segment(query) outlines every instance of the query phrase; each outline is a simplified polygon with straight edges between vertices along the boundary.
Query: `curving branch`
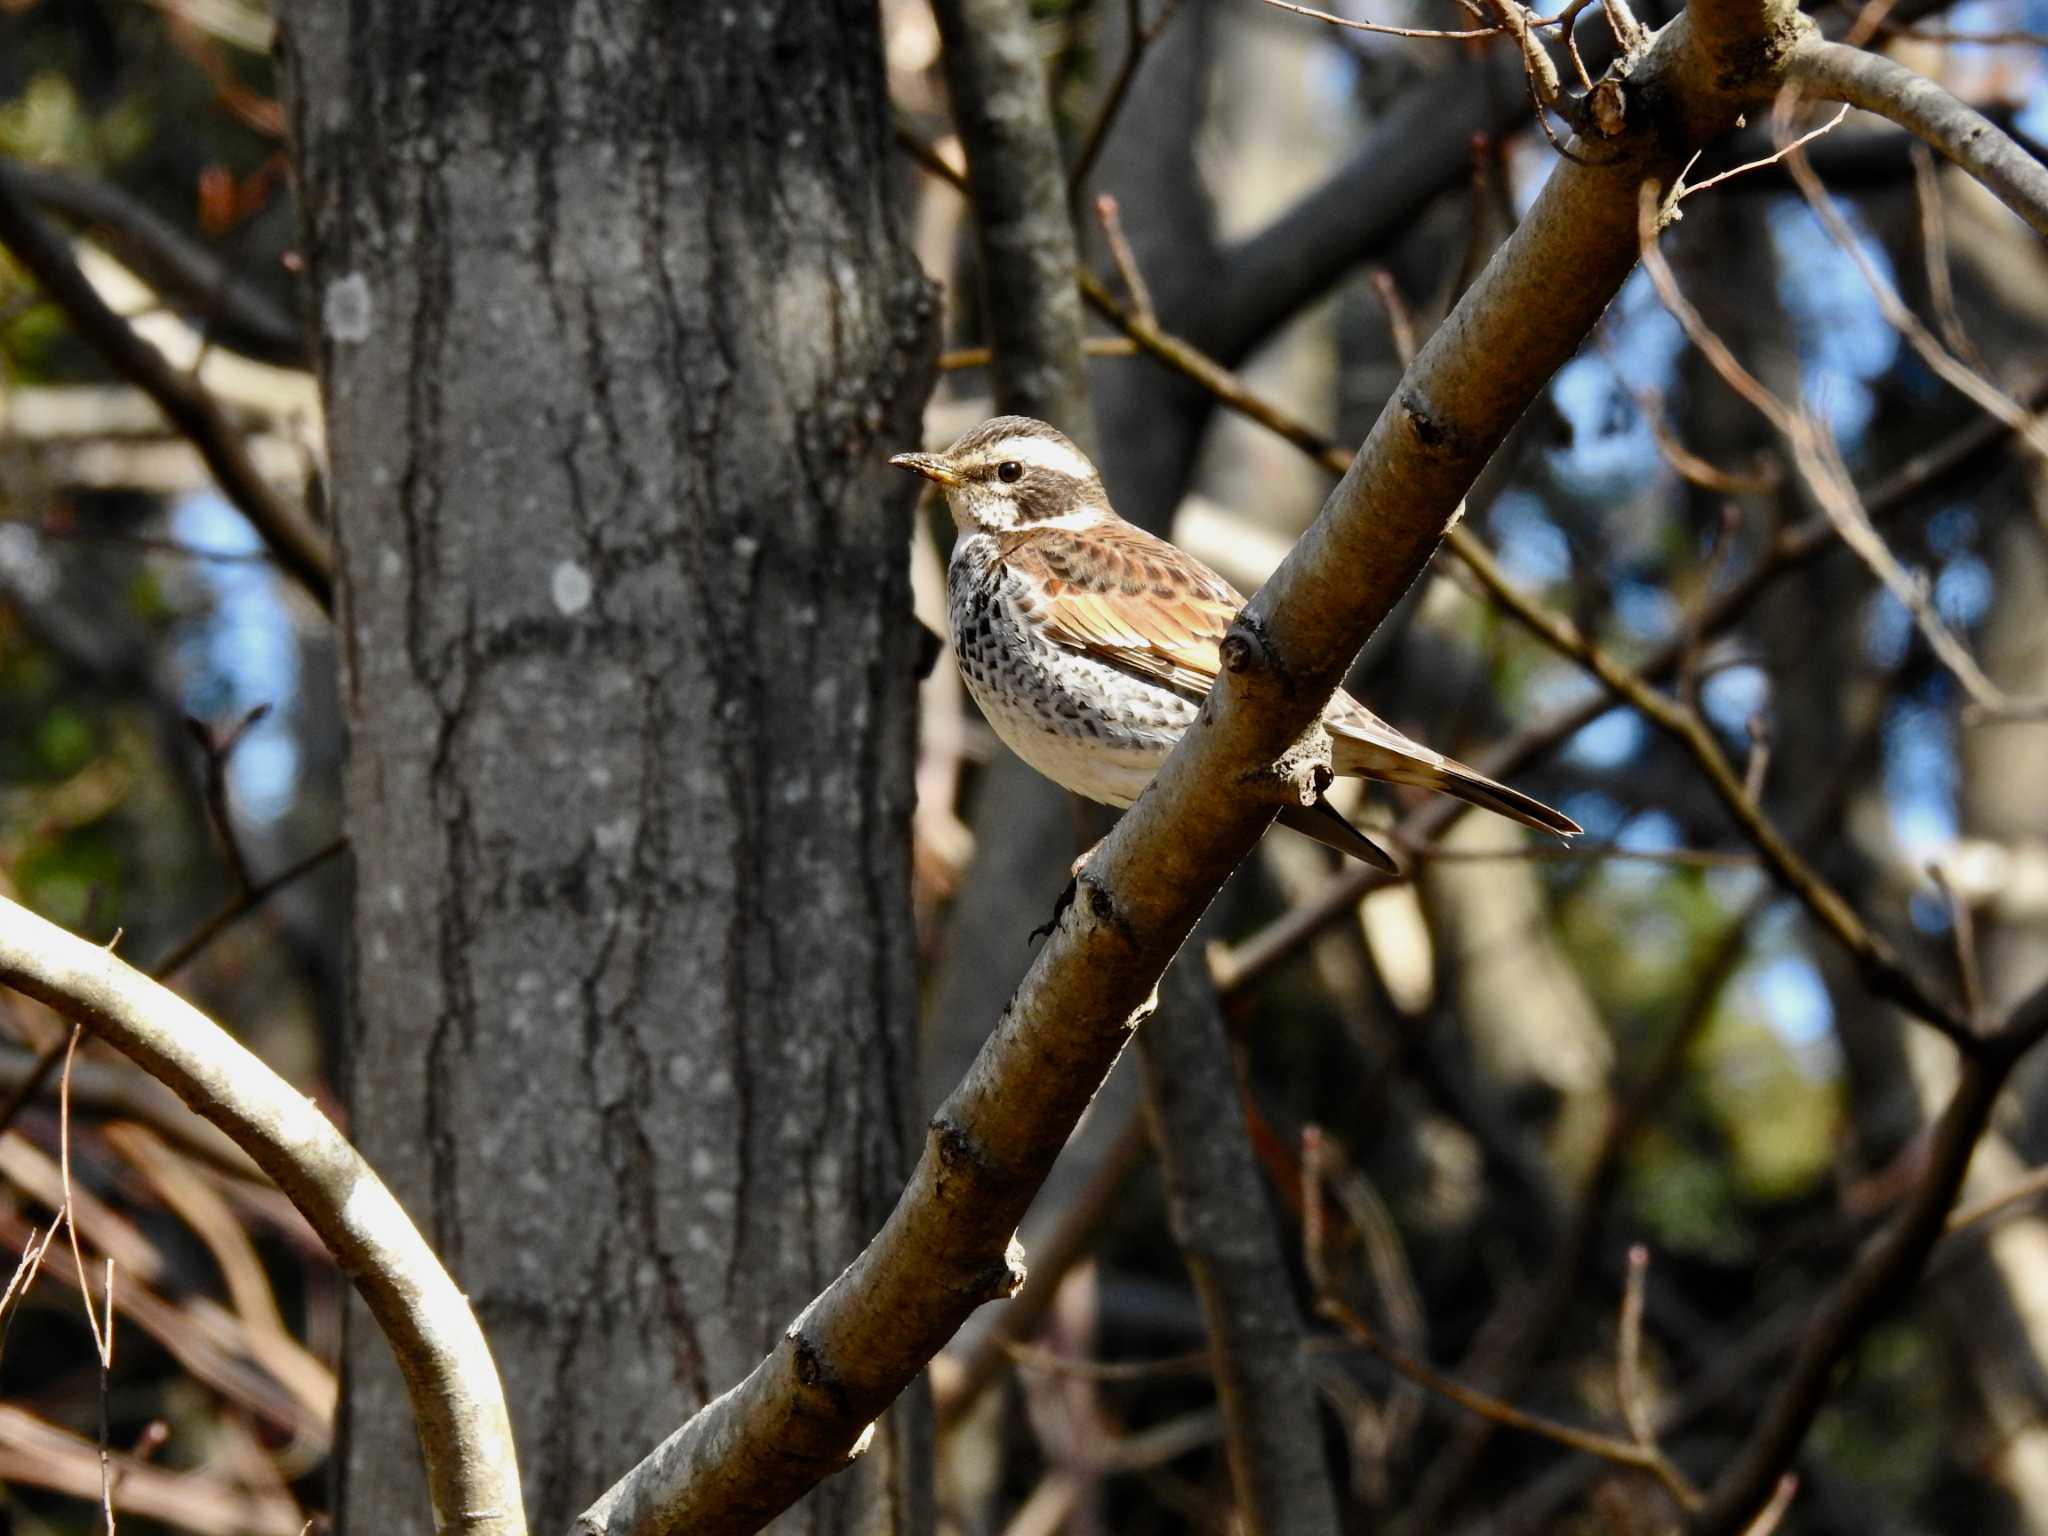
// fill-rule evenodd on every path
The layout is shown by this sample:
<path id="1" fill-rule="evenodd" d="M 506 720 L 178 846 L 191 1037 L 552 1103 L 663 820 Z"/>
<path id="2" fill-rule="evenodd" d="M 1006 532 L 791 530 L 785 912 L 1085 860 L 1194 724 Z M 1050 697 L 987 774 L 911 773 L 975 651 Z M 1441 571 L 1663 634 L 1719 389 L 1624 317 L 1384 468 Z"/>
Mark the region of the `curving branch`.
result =
<path id="1" fill-rule="evenodd" d="M 334 555 L 325 537 L 298 511 L 279 498 L 254 465 L 240 436 L 208 392 L 172 365 L 109 306 L 79 268 L 66 242 L 35 212 L 13 166 L 0 163 L 0 240 L 64 313 L 83 340 L 96 349 L 118 373 L 147 393 L 176 429 L 197 448 L 228 500 L 247 518 L 279 560 L 327 612 L 333 608 Z"/>
<path id="2" fill-rule="evenodd" d="M 492 1536 L 523 1536 L 526 1526 L 510 1423 L 491 1351 L 463 1295 L 390 1192 L 336 1128 L 306 1099 L 198 1010 L 100 947 L 87 942 L 0 898 L 0 981 L 39 1000 L 119 1049 L 176 1091 L 193 1110 L 228 1134 L 291 1198 L 350 1277 L 391 1345 L 404 1373 L 416 1419 L 438 1528 Z"/>
<path id="3" fill-rule="evenodd" d="M 1978 180 L 2036 232 L 2048 237 L 2048 169 L 1990 120 L 1933 81 L 1881 55 L 1840 43 L 1815 41 L 1795 51 L 1787 63 L 1787 78 L 1815 97 L 1846 103 L 1883 117 L 1910 131 Z"/>

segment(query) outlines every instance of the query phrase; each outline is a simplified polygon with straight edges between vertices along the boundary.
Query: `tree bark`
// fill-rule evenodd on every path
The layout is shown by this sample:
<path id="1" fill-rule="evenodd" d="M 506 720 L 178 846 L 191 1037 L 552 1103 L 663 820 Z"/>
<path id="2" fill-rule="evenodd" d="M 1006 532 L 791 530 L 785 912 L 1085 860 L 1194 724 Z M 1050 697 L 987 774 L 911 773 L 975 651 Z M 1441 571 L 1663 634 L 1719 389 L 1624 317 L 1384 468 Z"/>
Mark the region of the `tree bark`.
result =
<path id="1" fill-rule="evenodd" d="M 1304 1355 L 1304 1327 L 1245 1122 L 1220 1007 L 1199 955 L 1182 954 L 1161 981 L 1162 1011 L 1139 1036 L 1148 1121 L 1162 1162 L 1172 1231 L 1203 1308 L 1237 1506 L 1231 1526 L 1252 1536 L 1334 1536 L 1341 1529 L 1323 1450 L 1322 1430 Z"/>
<path id="2" fill-rule="evenodd" d="M 349 1094 L 356 1142 L 432 1235 L 490 1333 L 507 1385 L 535 1528 L 558 1529 L 649 1446 L 747 1370 L 878 1226 L 909 1167 L 914 995 L 908 879 L 916 640 L 907 587 L 908 494 L 886 453 L 915 442 L 932 347 L 932 305 L 885 194 L 892 172 L 877 16 L 872 5 L 556 6 L 524 0 L 478 13 L 369 0 L 353 7 L 293 6 L 285 31 L 342 569 L 348 813 L 357 869 Z M 427 1529 L 398 1377 L 361 1329 L 350 1340 L 342 1508 L 346 1530 Z M 924 1411 L 899 1406 L 858 1472 L 818 1491 L 776 1530 L 911 1532 L 929 1527 Z"/>

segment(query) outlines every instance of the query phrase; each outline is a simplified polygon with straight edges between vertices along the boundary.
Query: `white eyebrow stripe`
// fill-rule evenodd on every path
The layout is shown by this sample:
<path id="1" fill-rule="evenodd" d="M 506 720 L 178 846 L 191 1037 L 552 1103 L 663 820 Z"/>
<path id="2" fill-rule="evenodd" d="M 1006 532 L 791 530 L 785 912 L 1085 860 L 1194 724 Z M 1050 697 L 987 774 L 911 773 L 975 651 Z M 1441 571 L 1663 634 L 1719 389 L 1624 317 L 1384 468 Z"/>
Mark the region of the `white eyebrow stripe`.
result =
<path id="1" fill-rule="evenodd" d="M 1079 450 L 1068 444 L 1041 437 L 1014 436 L 1002 440 L 990 446 L 986 451 L 989 457 L 998 462 L 1009 460 L 1057 472 L 1079 480 L 1092 479 L 1096 473 L 1092 464 Z"/>

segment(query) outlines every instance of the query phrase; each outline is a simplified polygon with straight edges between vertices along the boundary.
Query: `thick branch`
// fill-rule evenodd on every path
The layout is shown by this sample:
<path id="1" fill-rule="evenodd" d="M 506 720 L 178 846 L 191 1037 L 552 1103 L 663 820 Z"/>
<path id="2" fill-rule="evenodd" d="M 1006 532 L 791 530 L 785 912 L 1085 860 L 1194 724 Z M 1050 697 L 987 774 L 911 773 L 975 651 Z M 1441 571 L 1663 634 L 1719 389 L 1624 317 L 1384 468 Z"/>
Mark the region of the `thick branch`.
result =
<path id="1" fill-rule="evenodd" d="M 1048 419 L 1089 448 L 1093 448 L 1082 340 L 1082 312 L 1071 278 L 1078 260 L 1045 71 L 1024 0 L 937 0 L 935 7 L 956 128 L 966 150 L 979 245 L 988 332 L 995 353 L 995 395 L 1000 410 Z"/>
<path id="2" fill-rule="evenodd" d="M 967 1076 L 940 1110 L 907 1191 L 870 1247 L 795 1321 L 776 1350 L 738 1386 L 706 1407 L 578 1521 L 582 1533 L 750 1532 L 856 1453 L 867 1427 L 974 1308 L 1017 1286 L 1013 1229 L 1078 1117 L 1125 1043 L 1158 979 L 1216 890 L 1276 814 L 1280 790 L 1272 766 L 1307 728 L 1364 640 L 1423 569 L 1473 481 L 1521 413 L 1589 332 L 1636 261 L 1634 189 L 1646 177 L 1668 182 L 1691 151 L 1760 103 L 1757 91 L 1728 92 L 1683 17 L 1664 29 L 1630 75 L 1631 115 L 1620 134 L 1557 166 L 1530 213 L 1418 358 L 1315 525 L 1238 619 L 1224 645 L 1228 668 L 1198 718 L 1145 794 L 1093 855 L 1069 906 Z"/>
<path id="3" fill-rule="evenodd" d="M 111 954 L 52 925 L 14 903 L 0 898 L 0 979 L 97 1034 L 173 1088 L 192 1109 L 227 1133 L 291 1198 L 350 1277 L 391 1345 L 405 1375 L 422 1446 L 438 1529 L 492 1536 L 522 1536 L 526 1526 L 510 1424 L 494 1360 L 464 1297 L 392 1195 L 336 1128 L 312 1104 L 196 1009 Z"/>
<path id="4" fill-rule="evenodd" d="M 32 208 L 11 166 L 0 165 L 0 240 L 62 310 L 79 333 L 119 373 L 148 394 L 174 426 L 199 451 L 225 495 L 252 524 L 286 569 L 306 587 L 324 611 L 333 605 L 333 554 L 324 537 L 303 516 L 279 499 L 254 466 L 238 433 L 203 387 L 179 371 L 105 303 L 77 265 L 66 243 Z"/>
<path id="5" fill-rule="evenodd" d="M 1312 1383 L 1305 1368 L 1301 1317 L 1248 1135 L 1216 994 L 1199 959 L 1190 953 L 1171 966 L 1162 985 L 1163 1012 L 1140 1037 L 1148 1116 L 1160 1154 L 1172 1230 L 1201 1302 L 1239 1509 L 1235 1526 L 1251 1536 L 1334 1536 L 1340 1528 L 1324 1457 Z"/>
<path id="6" fill-rule="evenodd" d="M 1993 123 L 1933 81 L 1881 55 L 1837 43 L 1816 40 L 1796 51 L 1788 62 L 1788 75 L 1809 93 L 1826 100 L 1844 102 L 1888 119 L 1916 135 L 1978 180 L 2038 233 L 2048 237 L 2048 169 Z"/>
<path id="7" fill-rule="evenodd" d="M 297 318 L 244 280 L 209 250 L 132 195 L 110 183 L 54 168 L 23 166 L 13 172 L 18 189 L 46 211 L 105 232 L 108 243 L 141 278 L 167 295 L 175 295 L 205 320 L 209 334 L 220 346 L 278 366 L 308 367 L 306 335 Z"/>

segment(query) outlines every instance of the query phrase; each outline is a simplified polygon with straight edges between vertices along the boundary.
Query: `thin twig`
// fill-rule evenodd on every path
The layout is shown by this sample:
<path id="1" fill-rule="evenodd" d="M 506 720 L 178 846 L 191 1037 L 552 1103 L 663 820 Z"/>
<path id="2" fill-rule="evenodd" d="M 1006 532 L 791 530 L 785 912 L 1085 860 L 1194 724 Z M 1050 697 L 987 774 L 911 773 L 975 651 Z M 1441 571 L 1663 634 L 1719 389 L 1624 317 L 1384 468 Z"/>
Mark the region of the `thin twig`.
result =
<path id="1" fill-rule="evenodd" d="M 34 1281 L 51 1244 L 55 1240 L 60 1223 L 53 1221 L 38 1240 L 34 1227 L 30 1228 L 16 1268 L 4 1292 L 0 1292 L 0 1354 L 4 1354 L 4 1347 L 12 1316 Z"/>
<path id="2" fill-rule="evenodd" d="M 221 840 L 236 895 L 245 898 L 253 887 L 247 861 L 237 836 L 228 797 L 226 775 L 230 757 L 251 729 L 270 714 L 272 706 L 266 702 L 251 709 L 226 734 L 217 734 L 205 722 L 189 716 L 185 724 L 204 755 L 204 796 L 209 815 Z"/>
<path id="3" fill-rule="evenodd" d="M 1113 194 L 1104 191 L 1096 197 L 1095 206 L 1113 262 L 1126 287 L 1135 313 L 1146 325 L 1157 325 L 1157 317 L 1150 292 L 1140 270 L 1133 250 L 1122 227 L 1119 202 Z"/>
<path id="4" fill-rule="evenodd" d="M 1950 1215 L 1946 1228 L 1947 1233 L 1954 1234 L 1988 1222 L 2023 1203 L 2048 1191 L 2048 1167 L 2033 1170 L 2005 1189 L 1965 1206 L 1959 1207 Z"/>
<path id="5" fill-rule="evenodd" d="M 1319 1296 L 1316 1310 L 1339 1327 L 1352 1342 L 1376 1355 L 1397 1373 L 1466 1410 L 1503 1427 L 1526 1432 L 1619 1465 L 1646 1472 L 1656 1479 L 1682 1510 L 1698 1508 L 1702 1496 L 1662 1451 L 1534 1414 L 1464 1384 L 1382 1338 L 1363 1317 L 1337 1296 Z"/>
<path id="6" fill-rule="evenodd" d="M 2048 33 L 2023 29 L 2003 29 L 1987 31 L 1966 31 L 1932 23 L 1895 23 L 1887 21 L 1879 24 L 1878 30 L 1888 35 L 1954 46 L 1982 46 L 1986 47 L 2017 46 L 2048 48 Z"/>
<path id="7" fill-rule="evenodd" d="M 65 1058 L 68 1048 L 68 1038 L 61 1034 L 39 1053 L 26 1074 L 0 1107 L 0 1134 L 4 1134 L 26 1105 L 34 1099 L 57 1066 Z"/>
<path id="8" fill-rule="evenodd" d="M 2012 699 L 1992 681 L 1936 610 L 1924 580 L 1908 573 L 1878 532 L 1855 493 L 1847 471 L 1828 432 L 1808 411 L 1789 406 L 1750 373 L 1683 295 L 1655 240 L 1656 192 L 1647 182 L 1642 190 L 1643 263 L 1660 298 L 1695 347 L 1725 383 L 1762 415 L 1784 438 L 1800 477 L 1843 541 L 1907 611 L 1938 660 L 1959 681 L 1973 703 L 1992 713 L 2009 711 L 2034 702 Z M 2030 416 L 2014 402 L 2005 401 L 2007 409 L 1993 414 L 2016 432 L 2029 437 L 2036 428 Z M 1812 173 L 1802 156 L 1788 159 L 1795 175 Z"/>
<path id="9" fill-rule="evenodd" d="M 1475 40 L 1498 36 L 1509 30 L 1503 25 L 1471 29 L 1445 30 L 1409 28 L 1354 19 L 1336 15 L 1288 0 L 1262 0 L 1269 6 L 1346 30 L 1424 40 Z"/>
<path id="10" fill-rule="evenodd" d="M 2048 426 L 2036 420 L 2034 416 L 1973 368 L 1949 352 L 1908 307 L 1868 255 L 1802 151 L 1788 145 L 1786 168 L 1838 247 L 1851 258 L 1876 299 L 1885 318 L 1940 377 L 1988 413 L 2009 425 L 2043 459 L 2048 461 Z M 1773 115 L 1774 130 L 1782 132 L 1794 91 L 1790 88 L 1781 96 Z"/>
<path id="11" fill-rule="evenodd" d="M 1981 1021 L 1987 1017 L 1986 998 L 1976 954 L 1974 919 L 1968 897 L 1950 881 L 1945 870 L 1938 863 L 1928 866 L 1927 874 L 1946 899 L 1949 911 L 1959 984 L 1965 1007 L 1971 1016 Z"/>
<path id="12" fill-rule="evenodd" d="M 1417 330 L 1413 312 L 1392 273 L 1382 267 L 1375 267 L 1370 274 L 1371 280 L 1386 312 L 1396 357 L 1404 369 L 1412 363 L 1418 346 Z"/>
<path id="13" fill-rule="evenodd" d="M 337 838 L 233 898 L 183 941 L 177 944 L 152 966 L 148 974 L 155 980 L 163 980 L 180 970 L 234 922 L 263 904 L 268 898 L 346 849 L 347 838 Z"/>
<path id="14" fill-rule="evenodd" d="M 1767 168 L 1782 161 L 1808 144 L 1835 129 L 1845 119 L 1848 108 L 1845 103 L 1833 117 L 1790 142 L 1782 144 L 1771 153 L 1721 172 L 1697 184 L 1685 185 L 1682 178 L 1671 199 L 1674 205 L 1717 185 L 1751 172 Z"/>
<path id="15" fill-rule="evenodd" d="M 83 1028 L 74 1022 L 69 1032 L 59 1090 L 59 1157 L 61 1204 L 58 1219 L 65 1227 L 98 1365 L 98 1453 L 101 1481 L 101 1498 L 107 1536 L 114 1536 L 115 1525 L 112 1502 L 109 1395 L 114 1333 L 114 1264 L 111 1257 L 106 1258 L 104 1276 L 105 1313 L 104 1326 L 95 1312 L 78 1233 L 71 1169 L 72 1141 L 70 1107 L 71 1070 Z"/>
<path id="16" fill-rule="evenodd" d="M 1065 1356 L 1036 1346 L 1005 1341 L 1003 1351 L 1019 1369 L 1101 1383 L 1116 1383 L 1146 1381 L 1169 1377 L 1205 1377 L 1211 1373 L 1212 1365 L 1208 1351 L 1197 1351 L 1151 1360 L 1106 1362 Z"/>
<path id="17" fill-rule="evenodd" d="M 1091 172 L 1122 107 L 1145 54 L 1175 14 L 1180 0 L 1163 0 L 1159 12 L 1149 26 L 1141 24 L 1142 0 L 1126 0 L 1128 43 L 1123 60 L 1069 170 L 1067 190 L 1069 206 L 1077 205 Z"/>
<path id="18" fill-rule="evenodd" d="M 1930 297 L 1945 340 L 1955 355 L 1981 374 L 1989 376 L 1989 366 L 1967 332 L 1958 309 L 1950 261 L 1943 196 L 1932 153 L 1922 141 L 1915 139 L 1910 146 L 1922 239 L 1922 253 Z"/>
<path id="19" fill-rule="evenodd" d="M 1617 1384 L 1621 1410 L 1634 1442 L 1648 1447 L 1656 1443 L 1654 1422 L 1641 1364 L 1641 1338 L 1649 1252 L 1643 1244 L 1635 1244 L 1629 1249 L 1617 1338 Z"/>
<path id="20" fill-rule="evenodd" d="M 950 372 L 991 366 L 994 359 L 993 350 L 986 346 L 973 346 L 948 350 L 940 354 L 936 367 L 942 372 Z M 1092 336 L 1084 340 L 1084 350 L 1089 357 L 1130 357 L 1140 354 L 1137 346 L 1127 338 Z"/>
<path id="21" fill-rule="evenodd" d="M 893 125 L 893 135 L 896 145 L 921 168 L 963 195 L 969 193 L 970 185 L 967 173 L 947 159 L 936 147 L 925 140 L 907 125 L 899 121 Z"/>

